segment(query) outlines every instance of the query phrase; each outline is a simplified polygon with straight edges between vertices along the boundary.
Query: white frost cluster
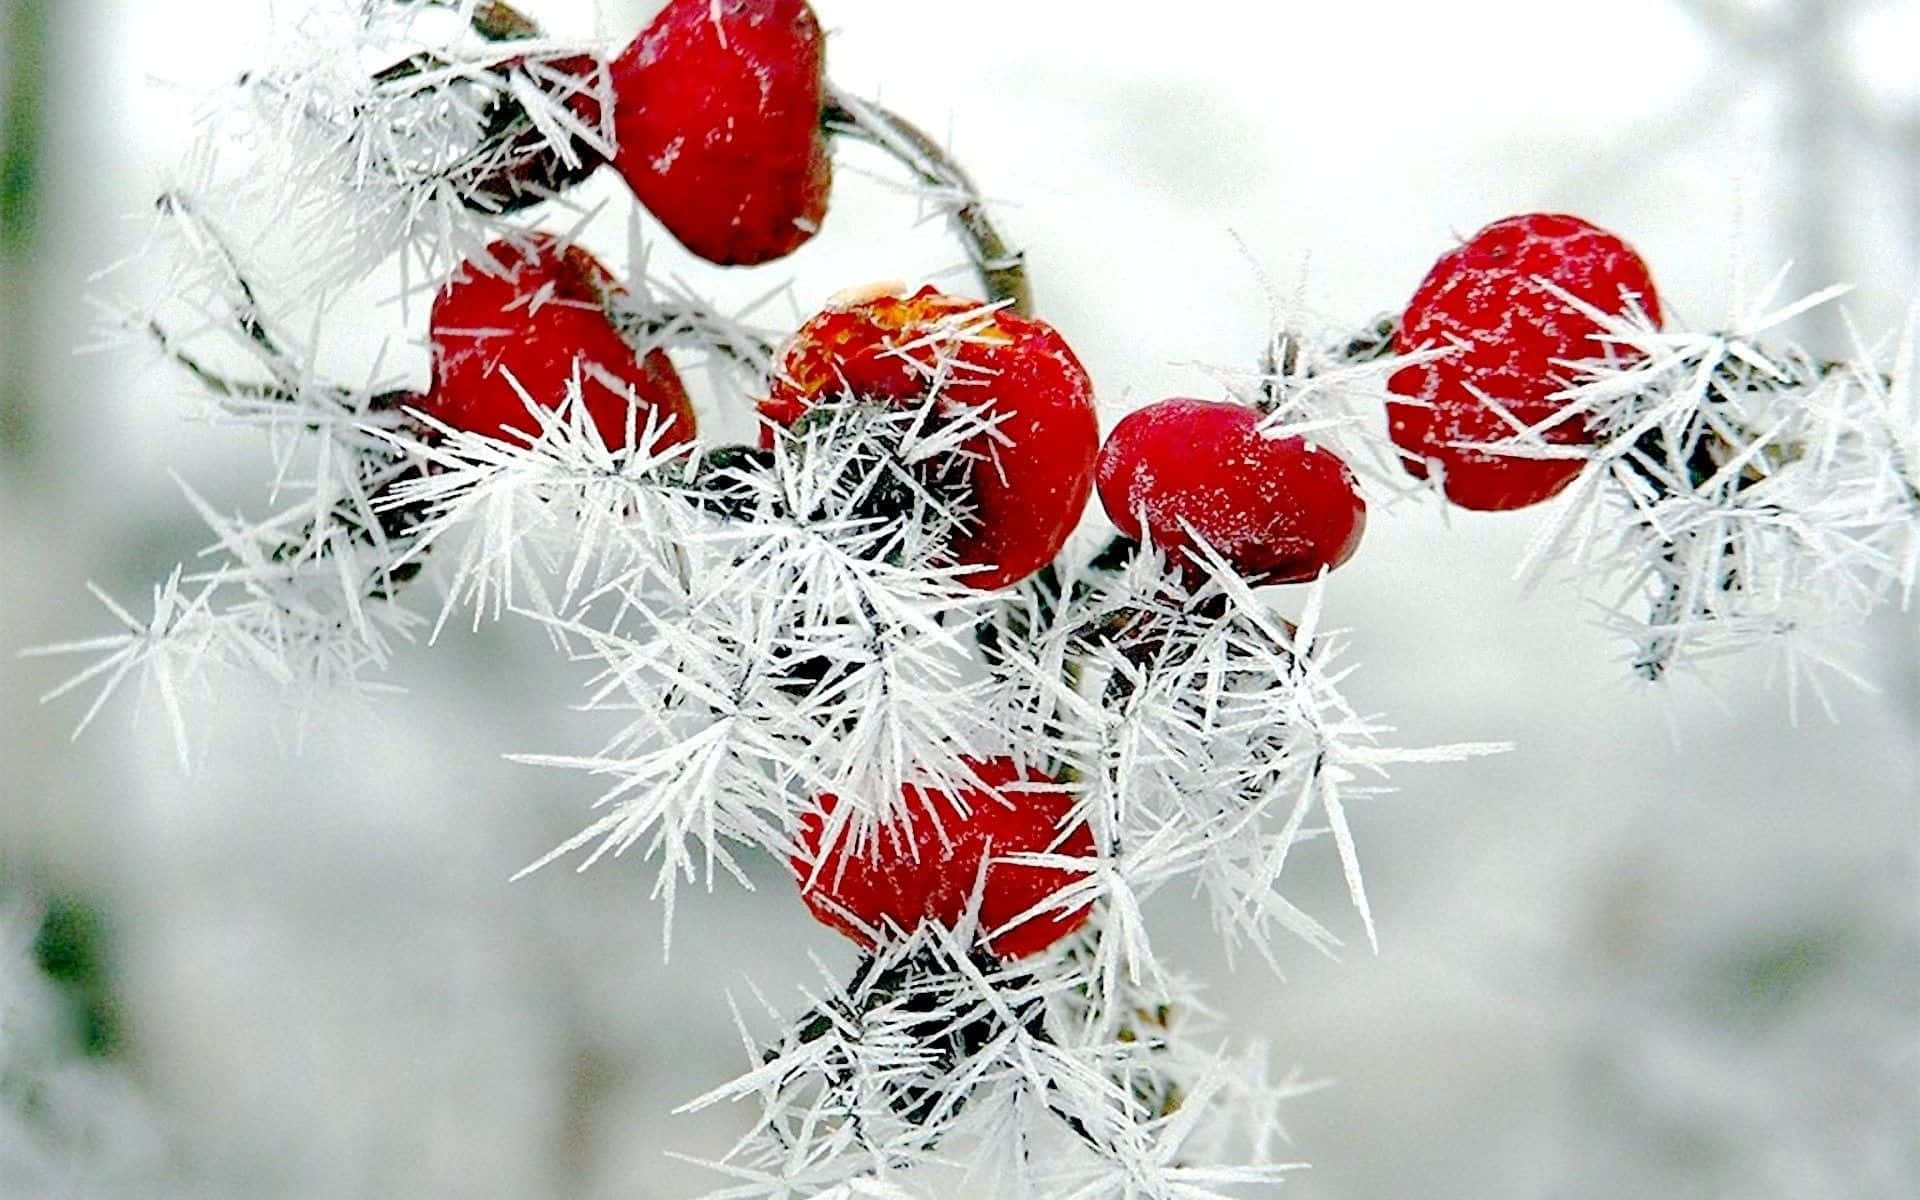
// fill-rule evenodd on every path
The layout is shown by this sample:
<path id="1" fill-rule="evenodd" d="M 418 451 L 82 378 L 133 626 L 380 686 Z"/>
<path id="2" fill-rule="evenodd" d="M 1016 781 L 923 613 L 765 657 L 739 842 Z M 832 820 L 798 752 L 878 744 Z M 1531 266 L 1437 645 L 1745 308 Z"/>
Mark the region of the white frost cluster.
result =
<path id="1" fill-rule="evenodd" d="M 1087 944 L 1073 938 L 1036 959 L 1008 965 L 974 953 L 946 929 L 930 926 L 864 962 L 845 985 L 822 970 L 823 988 L 807 994 L 804 1015 L 764 1048 L 735 1009 L 751 1064 L 748 1072 L 682 1107 L 686 1112 L 724 1101 L 755 1102 L 761 1114 L 751 1131 L 710 1167 L 729 1178 L 712 1198 L 778 1197 L 1103 1196 L 1206 1198 L 1278 1181 L 1306 1164 L 1279 1159 L 1280 1105 L 1321 1085 L 1292 1075 L 1272 1078 L 1264 1045 L 1235 1056 L 1204 1048 L 1217 1040 L 1190 986 L 1180 979 L 1157 991 L 1103 992 L 1091 970 Z M 762 998 L 769 1020 L 780 1022 L 780 1012 Z"/>
<path id="2" fill-rule="evenodd" d="M 446 554 L 463 526 L 447 608 L 534 616 L 595 673 L 587 707 L 618 713 L 624 725 L 593 755 L 524 757 L 605 778 L 600 817 L 535 865 L 586 850 L 584 863 L 635 849 L 652 863 L 669 924 L 679 884 L 744 876 L 743 851 L 793 858 L 802 821 L 820 813 L 824 844 L 874 845 L 878 829 L 906 817 L 905 785 L 947 793 L 975 783 L 971 763 L 1004 755 L 1066 783 L 1097 853 L 1008 855 L 1006 862 L 1055 868 L 1068 883 L 1029 912 L 1097 912 L 1069 947 L 1014 966 L 969 956 L 974 933 L 927 926 L 867 964 L 848 991 L 819 998 L 779 1040 L 773 1062 L 720 1095 L 760 1094 L 769 1107 L 757 1136 L 719 1166 L 751 1182 L 729 1196 L 878 1188 L 905 1168 L 957 1162 L 1019 1173 L 1031 1195 L 1064 1183 L 1175 1196 L 1273 1177 L 1271 1128 L 1250 1131 L 1258 1155 L 1233 1167 L 1197 1167 L 1192 1144 L 1214 1138 L 1252 1083 L 1185 1040 L 1185 1015 L 1144 1037 L 1138 1013 L 1189 1008 L 1185 987 L 1155 953 L 1143 909 L 1169 883 L 1200 887 L 1224 939 L 1276 962 L 1274 934 L 1289 930 L 1325 952 L 1340 939 L 1281 894 L 1281 876 L 1296 847 L 1329 833 L 1370 940 L 1373 934 L 1347 807 L 1381 789 L 1386 765 L 1488 752 L 1479 745 L 1404 752 L 1379 745 L 1384 728 L 1342 698 L 1339 635 L 1321 629 L 1317 588 L 1298 624 L 1286 621 L 1218 559 L 1190 586 L 1153 552 L 1068 558 L 1025 585 L 997 593 L 968 588 L 944 547 L 973 521 L 949 475 L 994 438 L 992 411 L 946 401 L 949 356 L 979 324 L 960 321 L 933 358 L 928 399 L 907 409 L 823 401 L 766 449 L 655 447 L 658 431 L 640 430 L 637 451 L 610 453 L 573 402 L 540 417 L 543 435 L 525 447 L 448 429 L 406 448 L 429 468 L 395 488 L 387 502 L 422 514 L 421 544 Z M 1087 1163 L 1001 1151 L 1063 1130 Z"/>
<path id="3" fill-rule="evenodd" d="M 369 673 L 385 666 L 397 642 L 415 635 L 423 621 L 395 598 L 413 569 L 402 562 L 413 537 L 377 508 L 377 498 L 418 466 L 395 454 L 385 435 L 404 424 L 412 394 L 375 379 L 351 388 L 320 379 L 311 368 L 313 352 L 273 322 L 239 262 L 193 197 L 173 192 L 162 197 L 153 252 L 176 265 L 162 303 L 111 314 L 108 336 L 154 346 L 194 377 L 203 420 L 262 433 L 271 455 L 271 512 L 255 516 L 221 513 L 181 480 L 180 486 L 214 538 L 195 563 L 183 563 L 155 588 L 144 616 L 90 584 L 119 627 L 113 634 L 30 650 L 29 654 L 84 654 L 92 663 L 49 693 L 47 699 L 88 684 L 97 690 L 79 726 L 86 726 L 113 692 L 130 677 L 149 684 L 158 696 L 183 763 L 189 759 L 194 702 L 212 693 L 225 671 L 258 672 L 298 693 L 316 684 L 366 686 Z"/>
<path id="4" fill-rule="evenodd" d="M 978 417 L 949 421 L 928 432 L 925 411 L 825 405 L 771 451 L 702 453 L 683 447 L 612 454 L 571 404 L 541 417 L 549 427 L 531 447 L 452 431 L 425 453 L 433 468 L 395 490 L 391 503 L 423 510 L 427 545 L 459 525 L 473 527 L 458 559 L 449 603 L 533 615 L 598 669 L 589 706 L 623 712 L 626 724 L 595 756 L 535 759 L 610 777 L 606 814 L 556 854 L 597 842 L 592 858 L 639 843 L 660 861 L 659 891 L 670 903 L 676 879 L 735 868 L 738 846 L 788 850 L 790 788 L 847 794 L 850 815 L 898 808 L 904 780 L 960 777 L 959 756 L 986 735 L 996 683 L 969 664 L 964 619 L 987 600 L 934 560 L 953 529 L 968 518 L 915 476 L 917 466 L 954 458 L 956 445 L 984 428 Z"/>
<path id="5" fill-rule="evenodd" d="M 317 294 L 357 280 L 396 257 L 411 280 L 431 284 L 513 227 L 508 217 L 533 202 L 560 197 L 566 178 L 584 174 L 612 152 L 610 84 L 604 63 L 585 69 L 574 57 L 593 48 L 541 40 L 489 41 L 469 27 L 471 2 L 366 3 L 361 0 L 322 0 L 274 27 L 275 45 L 206 113 L 199 172 L 185 186 L 222 197 L 228 211 L 262 216 L 302 254 L 303 284 Z"/>
<path id="6" fill-rule="evenodd" d="M 1631 641 L 1631 669 L 1650 680 L 1713 655 L 1766 642 L 1780 646 L 1787 657 L 1790 684 L 1818 681 L 1805 667 L 1840 668 L 1821 647 L 1821 638 L 1857 622 L 1888 601 L 1911 602 L 1920 552 L 1920 399 L 1915 345 L 1917 313 L 1890 347 L 1875 350 L 1860 344 L 1849 362 L 1817 362 L 1796 346 L 1768 344 L 1768 333 L 1794 316 L 1841 294 L 1837 287 L 1776 308 L 1779 276 L 1725 333 L 1657 332 L 1638 320 L 1610 316 L 1561 293 L 1602 327 L 1602 339 L 1633 352 L 1621 361 L 1568 364 L 1578 374 L 1555 421 L 1584 418 L 1598 437 L 1588 464 L 1533 545 L 1525 569 L 1536 574 L 1560 563 L 1604 587 L 1609 622 Z"/>

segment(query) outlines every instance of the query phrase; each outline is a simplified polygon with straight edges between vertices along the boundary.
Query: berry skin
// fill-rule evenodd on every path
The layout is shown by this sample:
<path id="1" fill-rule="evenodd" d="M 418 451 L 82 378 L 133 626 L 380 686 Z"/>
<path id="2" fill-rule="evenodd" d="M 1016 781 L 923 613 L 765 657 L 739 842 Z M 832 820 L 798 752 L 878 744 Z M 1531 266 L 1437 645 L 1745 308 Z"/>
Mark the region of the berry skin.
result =
<path id="1" fill-rule="evenodd" d="M 1345 562 L 1355 552 L 1365 527 L 1365 509 L 1348 468 L 1337 456 L 1295 437 L 1265 437 L 1257 431 L 1262 413 L 1242 404 L 1176 398 L 1159 401 L 1127 416 L 1113 429 L 1099 455 L 1096 483 L 1103 506 L 1121 534 L 1140 540 L 1143 511 L 1148 539 L 1195 573 L 1200 561 L 1187 525 L 1251 583 L 1284 583 L 1308 580 Z"/>
<path id="2" fill-rule="evenodd" d="M 672 0 L 610 65 L 615 96 L 616 167 L 640 202 L 691 252 L 718 265 L 753 265 L 782 257 L 809 240 L 824 219 L 831 180 L 831 156 L 821 122 L 824 99 L 824 36 L 805 0 Z"/>
<path id="3" fill-rule="evenodd" d="M 650 417 L 664 426 L 656 450 L 692 440 L 696 422 L 689 398 L 671 361 L 658 348 L 639 358 L 606 317 L 602 304 L 620 289 L 611 274 L 588 252 L 540 233 L 523 246 L 499 240 L 486 249 L 504 273 L 491 273 L 473 261 L 462 265 L 437 295 L 430 316 L 434 384 L 421 410 L 451 427 L 497 437 L 538 436 L 539 427 L 508 375 L 541 407 L 558 408 L 578 365 L 586 413 L 609 449 L 628 448 L 629 392 L 638 406 L 632 420 L 636 437 L 644 433 Z"/>
<path id="4" fill-rule="evenodd" d="M 816 401 L 844 399 L 911 407 L 925 399 L 942 356 L 951 358 L 941 382 L 940 411 L 988 407 L 999 420 L 995 433 L 970 438 L 961 449 L 972 458 L 965 489 L 978 523 L 956 537 L 951 550 L 956 563 L 979 568 L 960 577 L 970 585 L 987 591 L 1021 581 L 1054 559 L 1079 520 L 1090 495 L 1099 434 L 1090 377 L 1063 339 L 1046 323 L 1003 311 L 985 312 L 977 301 L 947 296 L 927 286 L 912 296 L 869 295 L 831 306 L 802 325 L 784 349 L 761 414 L 774 425 L 793 425 Z"/>
<path id="5" fill-rule="evenodd" d="M 1095 854 L 1090 829 L 1079 823 L 1062 838 L 1059 830 L 1073 803 L 1045 774 L 1003 758 L 967 762 L 984 787 L 962 787 L 957 796 L 912 785 L 903 787 L 909 816 L 880 831 L 859 856 L 850 855 L 845 838 L 821 856 L 820 846 L 825 820 L 839 803 L 835 795 L 822 795 L 819 809 L 804 816 L 799 833 L 801 853 L 792 860 L 804 901 L 817 919 L 871 950 L 873 940 L 862 928 L 908 935 L 925 919 L 953 928 L 967 911 L 983 861 L 1021 853 L 1047 853 L 1090 858 Z M 1080 872 L 994 861 L 987 869 L 978 920 L 982 934 L 996 930 L 1083 876 Z M 1004 959 L 1018 959 L 1042 951 L 1086 922 L 1090 907 L 1039 914 L 988 939 L 987 949 Z"/>
<path id="6" fill-rule="evenodd" d="M 1436 460 L 1444 467 L 1443 486 L 1449 501 L 1472 510 L 1508 510 L 1540 502 L 1558 493 L 1580 472 L 1581 460 L 1528 458 L 1448 445 L 1455 442 L 1492 442 L 1511 437 L 1515 429 L 1475 395 L 1475 390 L 1495 400 L 1527 426 L 1549 419 L 1562 404 L 1551 396 L 1566 383 L 1567 370 L 1553 361 L 1602 357 L 1608 348 L 1591 338 L 1599 326 L 1534 281 L 1539 276 L 1604 312 L 1625 313 L 1635 306 L 1657 327 L 1661 318 L 1659 299 L 1644 261 L 1618 237 L 1573 216 L 1535 213 L 1510 217 L 1490 224 L 1436 262 L 1411 299 L 1394 338 L 1399 353 L 1465 345 L 1445 358 L 1399 370 L 1388 380 L 1391 392 L 1428 401 L 1428 407 L 1388 402 L 1389 430 L 1393 441 L 1412 456 L 1402 462 L 1415 477 L 1427 477 L 1426 460 Z M 1550 444 L 1591 445 L 1594 435 L 1578 417 L 1543 431 Z"/>

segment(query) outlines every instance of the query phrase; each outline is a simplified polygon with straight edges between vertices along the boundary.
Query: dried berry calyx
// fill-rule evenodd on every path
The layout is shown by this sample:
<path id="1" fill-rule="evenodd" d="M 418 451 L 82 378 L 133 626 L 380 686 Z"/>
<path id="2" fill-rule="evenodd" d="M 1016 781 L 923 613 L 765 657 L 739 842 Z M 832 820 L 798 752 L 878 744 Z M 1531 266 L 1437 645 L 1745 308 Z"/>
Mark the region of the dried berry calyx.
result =
<path id="1" fill-rule="evenodd" d="M 1347 466 L 1335 455 L 1296 436 L 1276 437 L 1260 432 L 1261 412 L 1238 403 L 1172 398 L 1139 409 L 1118 423 L 1102 448 L 1098 464 L 1098 491 L 1109 517 L 1125 537 L 1149 541 L 1193 575 L 1204 560 L 1197 543 L 1205 543 L 1243 577 L 1256 584 L 1306 581 L 1347 561 L 1357 548 L 1365 527 L 1365 508 Z"/>
<path id="2" fill-rule="evenodd" d="M 677 372 L 664 352 L 656 348 L 638 355 L 609 322 L 604 305 L 621 291 L 615 279 L 589 252 L 540 233 L 521 242 L 499 241 L 488 246 L 485 261 L 464 263 L 436 296 L 431 315 L 432 387 L 421 410 L 452 428 L 499 437 L 535 438 L 541 424 L 527 404 L 556 411 L 577 374 L 584 412 L 608 448 L 625 449 L 651 435 L 650 448 L 657 449 L 690 441 L 695 434 L 695 414 Z"/>
<path id="3" fill-rule="evenodd" d="M 1064 912 L 1048 908 L 1021 918 L 1085 875 L 1081 871 L 1003 861 L 1010 855 L 1047 853 L 1090 860 L 1094 854 L 1093 838 L 1085 823 L 1068 824 L 1074 801 L 1051 777 L 1003 758 L 965 762 L 977 782 L 950 792 L 911 784 L 901 790 L 905 803 L 899 819 L 876 827 L 861 846 L 842 831 L 822 850 L 840 799 L 829 793 L 803 819 L 799 833 L 800 854 L 792 860 L 805 902 L 816 917 L 866 947 L 909 933 L 926 919 L 954 929 L 967 913 L 979 885 L 978 927 L 988 950 L 1006 960 L 1038 953 L 1081 926 L 1091 913 L 1086 905 Z"/>
<path id="4" fill-rule="evenodd" d="M 821 119 L 825 102 L 824 34 L 805 0 L 672 0 L 610 64 L 614 90 L 615 166 L 640 202 L 692 253 L 721 265 L 754 265 L 787 255 L 811 238 L 825 217 L 831 181 L 831 154 Z"/>
<path id="5" fill-rule="evenodd" d="M 1585 460 L 1578 457 L 1534 457 L 1482 448 L 1553 420 L 1566 401 L 1556 396 L 1570 381 L 1565 361 L 1628 355 L 1595 338 L 1601 328 L 1549 288 L 1548 283 L 1608 314 L 1638 313 L 1656 327 L 1661 319 L 1660 302 L 1646 265 L 1622 239 L 1575 216 L 1536 213 L 1510 217 L 1489 225 L 1436 262 L 1416 291 L 1399 324 L 1394 347 L 1400 354 L 1437 349 L 1449 352 L 1431 361 L 1402 368 L 1389 379 L 1390 390 L 1419 403 L 1389 402 L 1389 430 L 1409 473 L 1424 479 L 1438 465 L 1446 498 L 1468 509 L 1496 510 L 1524 507 L 1551 497 L 1572 482 Z M 1591 445 L 1593 435 L 1584 420 L 1577 415 L 1541 427 L 1538 437 L 1550 447 Z"/>
<path id="6" fill-rule="evenodd" d="M 1054 559 L 1077 523 L 1090 495 L 1099 439 L 1091 379 L 1064 340 L 1046 323 L 926 288 L 906 297 L 888 287 L 847 296 L 807 321 L 785 346 L 761 414 L 774 427 L 793 426 L 817 405 L 850 401 L 906 408 L 931 402 L 936 419 L 965 415 L 992 422 L 992 428 L 967 438 L 956 454 L 971 524 L 955 536 L 950 550 L 955 563 L 972 568 L 964 582 L 983 589 L 999 588 L 1026 578 Z"/>

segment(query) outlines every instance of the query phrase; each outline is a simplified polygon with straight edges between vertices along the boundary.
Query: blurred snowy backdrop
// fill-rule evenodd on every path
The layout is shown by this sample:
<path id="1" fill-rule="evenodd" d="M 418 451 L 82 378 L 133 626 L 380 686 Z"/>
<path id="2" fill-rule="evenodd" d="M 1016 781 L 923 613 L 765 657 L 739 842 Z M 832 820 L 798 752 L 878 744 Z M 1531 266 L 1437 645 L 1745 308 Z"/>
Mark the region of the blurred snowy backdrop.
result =
<path id="1" fill-rule="evenodd" d="M 780 869 L 687 903 L 663 965 L 657 908 L 630 862 L 507 878 L 580 825 L 591 784 L 503 762 L 500 752 L 588 750 L 599 730 L 573 711 L 578 676 L 522 625 L 484 626 L 402 654 L 391 675 L 406 693 L 332 707 L 293 729 L 268 687 L 223 695 L 184 774 L 156 709 L 119 697 L 76 745 L 67 737 L 85 702 L 36 703 L 67 667 L 14 651 L 107 629 L 82 582 L 132 601 L 206 540 L 171 473 L 225 508 L 260 505 L 268 467 L 256 444 L 179 418 L 185 376 L 140 354 L 74 355 L 91 338 L 88 275 L 136 249 L 143 212 L 190 141 L 197 95 L 238 74 L 281 0 L 6 0 L 0 32 L 0 805 L 0 1196 L 680 1197 L 724 1182 L 665 1153 L 718 1154 L 751 1114 L 670 1111 L 746 1066 L 724 999 L 749 979 L 788 1005 L 814 954 L 844 972 L 852 949 L 806 916 Z M 1914 612 L 1886 612 L 1846 659 L 1877 691 L 1841 686 L 1793 723 L 1760 655 L 1654 694 L 1637 689 L 1573 589 L 1521 593 L 1508 577 L 1539 514 L 1478 515 L 1404 503 L 1375 513 L 1361 555 L 1329 584 L 1333 622 L 1353 630 L 1356 699 L 1394 721 L 1402 744 L 1508 738 L 1517 752 L 1464 765 L 1404 770 L 1399 795 L 1354 814 L 1383 947 L 1327 961 L 1285 946 L 1286 978 L 1191 951 L 1231 1029 L 1334 1085 L 1294 1104 L 1297 1198 L 1910 1197 L 1920 1193 L 1920 645 Z M 1122 5 L 979 0 L 961 7 L 818 0 L 834 77 L 945 134 L 1029 247 L 1042 312 L 1071 339 L 1102 389 L 1109 418 L 1165 394 L 1213 394 L 1200 364 L 1249 365 L 1267 326 L 1256 262 L 1283 290 L 1356 324 L 1401 302 L 1450 238 L 1513 211 L 1573 210 L 1622 233 L 1649 259 L 1673 315 L 1706 327 L 1787 259 L 1798 290 L 1855 281 L 1846 309 L 1869 335 L 1892 328 L 1920 284 L 1920 4 L 1829 0 L 1628 0 L 1606 5 Z M 784 264 L 727 274 L 660 250 L 659 266 L 740 302 L 791 281 L 764 318 L 789 325 L 842 285 L 947 269 L 956 254 L 879 161 L 848 150 L 824 234 Z M 623 43 L 655 6 L 648 0 L 528 4 L 556 32 Z M 344 361 L 421 330 L 418 306 L 337 347 Z M 1795 330 L 1818 354 L 1844 351 L 1841 325 L 1820 317 Z M 1330 858 L 1317 864 L 1323 911 L 1339 911 L 1343 886 Z M 1164 928 L 1202 918 L 1168 904 Z"/>

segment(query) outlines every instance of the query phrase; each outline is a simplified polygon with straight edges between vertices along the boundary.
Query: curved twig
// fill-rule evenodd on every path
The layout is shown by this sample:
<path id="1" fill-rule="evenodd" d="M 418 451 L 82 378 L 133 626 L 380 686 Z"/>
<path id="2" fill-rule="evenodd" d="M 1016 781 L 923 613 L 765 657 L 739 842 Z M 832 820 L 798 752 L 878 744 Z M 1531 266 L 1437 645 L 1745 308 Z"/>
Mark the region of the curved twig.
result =
<path id="1" fill-rule="evenodd" d="M 849 137 L 876 147 L 911 169 L 921 182 L 939 194 L 991 301 L 1004 302 L 1018 315 L 1031 316 L 1034 306 L 1023 253 L 1010 245 L 989 217 L 982 196 L 968 174 L 949 156 L 944 147 L 912 123 L 889 110 L 830 88 L 822 116 L 823 127 L 833 135 Z"/>
<path id="2" fill-rule="evenodd" d="M 404 389 L 387 389 L 367 396 L 364 406 L 356 405 L 352 389 L 310 378 L 299 360 L 268 330 L 257 292 L 228 242 L 185 193 L 168 190 L 156 200 L 156 210 L 179 221 L 199 246 L 218 258 L 230 288 L 224 299 L 238 337 L 269 376 L 268 380 L 242 380 L 212 368 L 155 318 L 145 319 L 143 329 L 166 357 L 189 373 L 205 390 L 222 399 L 288 407 L 300 405 L 303 391 L 322 393 L 343 410 L 356 412 L 361 420 L 387 425 L 405 421 L 401 409 L 419 401 L 418 393 Z M 422 516 L 416 507 L 391 506 L 384 503 L 392 489 L 425 469 L 404 454 L 374 454 L 363 451 L 357 468 L 366 491 L 362 500 L 337 503 L 266 553 L 275 562 L 331 551 L 333 540 L 319 535 L 323 525 L 341 530 L 350 542 L 379 549 L 412 535 Z M 377 566 L 362 584 L 362 598 L 392 600 L 395 587 L 417 575 L 422 564 L 415 558 L 402 563 Z M 304 427 L 317 433 L 323 425 L 312 419 Z"/>
<path id="3" fill-rule="evenodd" d="M 177 217 L 190 229 L 198 240 L 212 247 L 222 262 L 237 294 L 231 301 L 234 321 L 283 390 L 291 390 L 291 382 L 300 378 L 297 366 L 264 325 L 257 294 L 228 244 L 184 193 L 169 190 L 156 199 L 156 209 L 161 213 Z M 206 373 L 192 364 L 181 362 L 203 380 L 208 378 Z"/>

